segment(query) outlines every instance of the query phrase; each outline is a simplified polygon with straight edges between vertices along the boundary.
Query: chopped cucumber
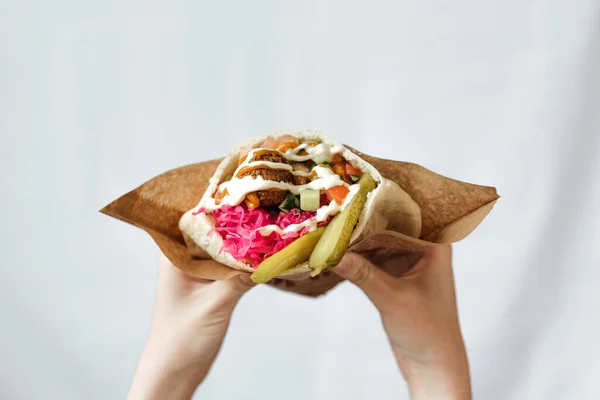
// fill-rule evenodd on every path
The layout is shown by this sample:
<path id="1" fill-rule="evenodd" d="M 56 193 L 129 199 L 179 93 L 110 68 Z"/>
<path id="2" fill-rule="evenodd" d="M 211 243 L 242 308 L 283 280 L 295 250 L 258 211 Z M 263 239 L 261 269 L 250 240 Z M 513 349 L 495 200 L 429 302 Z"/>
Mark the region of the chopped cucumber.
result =
<path id="1" fill-rule="evenodd" d="M 350 177 L 353 182 L 357 182 L 360 178 L 359 176 L 351 175 L 350 176 Z"/>
<path id="2" fill-rule="evenodd" d="M 300 208 L 305 211 L 317 211 L 320 207 L 320 190 L 306 189 L 300 192 Z"/>
<path id="3" fill-rule="evenodd" d="M 289 212 L 290 210 L 295 208 L 299 208 L 300 204 L 299 203 L 298 197 L 288 192 L 285 199 L 282 202 L 279 206 L 280 209 L 285 212 Z"/>

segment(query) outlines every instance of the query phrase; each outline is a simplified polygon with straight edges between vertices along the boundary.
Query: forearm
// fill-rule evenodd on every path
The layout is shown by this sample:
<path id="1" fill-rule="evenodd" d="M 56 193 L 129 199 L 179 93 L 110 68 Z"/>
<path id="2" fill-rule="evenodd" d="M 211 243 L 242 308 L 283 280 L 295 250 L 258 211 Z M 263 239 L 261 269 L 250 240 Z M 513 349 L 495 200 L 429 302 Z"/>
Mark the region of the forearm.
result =
<path id="1" fill-rule="evenodd" d="M 187 400 L 191 399 L 195 391 L 207 374 L 212 364 L 212 360 L 204 365 L 190 367 L 180 370 L 175 370 L 169 367 L 152 348 L 147 347 L 142 356 L 135 374 L 127 399 L 132 400 L 144 399 L 145 400 L 163 400 L 161 399 Z"/>
<path id="2" fill-rule="evenodd" d="M 142 369 L 137 372 L 127 398 L 129 400 L 138 400 L 136 399 L 153 400 L 171 399 L 180 400 L 190 400 L 201 380 L 196 374 L 191 374 L 181 373 L 173 375 L 155 375 L 155 372 L 147 371 Z"/>
<path id="3" fill-rule="evenodd" d="M 471 400 L 472 397 L 469 366 L 466 356 L 457 355 L 454 359 L 441 360 L 436 364 L 428 366 L 407 362 L 400 355 L 395 352 L 398 363 L 407 382 L 410 394 L 412 400 L 425 400 L 429 399 L 450 400 Z"/>

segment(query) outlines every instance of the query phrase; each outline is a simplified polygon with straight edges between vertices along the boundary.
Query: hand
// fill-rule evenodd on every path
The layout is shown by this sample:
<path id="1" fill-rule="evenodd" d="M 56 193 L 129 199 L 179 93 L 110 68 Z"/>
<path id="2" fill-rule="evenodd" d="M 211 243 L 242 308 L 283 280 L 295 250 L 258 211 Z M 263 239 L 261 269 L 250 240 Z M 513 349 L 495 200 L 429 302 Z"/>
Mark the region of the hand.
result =
<path id="1" fill-rule="evenodd" d="M 352 253 L 347 254 L 340 264 L 336 267 L 335 272 L 351 281 L 363 290 L 380 312 L 383 325 L 402 373 L 407 381 L 412 399 L 471 399 L 471 395 L 468 360 L 459 324 L 451 259 L 451 247 L 447 245 L 439 245 L 431 248 L 422 253 L 394 258 L 381 263 L 377 266 L 359 255 Z"/>
<path id="2" fill-rule="evenodd" d="M 156 301 L 151 332 L 134 378 L 128 399 L 189 399 L 205 377 L 217 355 L 228 327 L 231 315 L 238 301 L 253 285 L 246 273 L 226 280 L 213 282 L 190 277 L 171 264 L 165 256 L 160 254 L 158 265 L 158 280 Z"/>

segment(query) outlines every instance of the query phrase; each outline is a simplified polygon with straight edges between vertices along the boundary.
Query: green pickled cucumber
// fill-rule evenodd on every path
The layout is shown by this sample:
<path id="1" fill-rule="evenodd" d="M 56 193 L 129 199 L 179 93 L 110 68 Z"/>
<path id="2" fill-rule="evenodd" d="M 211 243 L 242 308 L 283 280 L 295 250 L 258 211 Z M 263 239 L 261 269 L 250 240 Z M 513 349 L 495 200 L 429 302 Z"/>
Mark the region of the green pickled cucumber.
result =
<path id="1" fill-rule="evenodd" d="M 269 257 L 260 263 L 258 267 L 251 276 L 253 283 L 265 283 L 269 281 L 284 272 L 308 260 L 315 246 L 326 229 L 325 227 L 320 227 L 313 231 L 302 236 L 278 252 Z"/>
<path id="2" fill-rule="evenodd" d="M 327 269 L 334 268 L 341 260 L 347 249 L 356 224 L 361 214 L 367 199 L 367 194 L 376 188 L 377 184 L 370 174 L 364 173 L 358 182 L 360 188 L 351 201 L 344 209 L 344 210 L 333 218 L 327 226 L 323 234 L 316 245 L 309 259 L 309 268 L 312 269 L 311 276 L 316 276 Z"/>

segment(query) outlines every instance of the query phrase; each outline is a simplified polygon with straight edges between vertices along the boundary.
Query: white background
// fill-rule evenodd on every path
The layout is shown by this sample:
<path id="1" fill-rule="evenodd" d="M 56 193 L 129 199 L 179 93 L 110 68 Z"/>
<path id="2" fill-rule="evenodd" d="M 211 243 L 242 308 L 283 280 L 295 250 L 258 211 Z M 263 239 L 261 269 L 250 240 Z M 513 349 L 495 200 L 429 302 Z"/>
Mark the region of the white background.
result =
<path id="1" fill-rule="evenodd" d="M 380 2 L 320 1 L 45 1 L 1 0 L 0 5 L 0 230 L 3 259 L 0 271 L 0 399 L 124 399 L 149 328 L 156 278 L 156 246 L 144 232 L 97 213 L 98 208 L 166 169 L 225 155 L 238 141 L 276 129 L 317 128 L 374 156 L 417 162 L 452 178 L 497 187 L 502 197 L 491 214 L 471 237 L 455 246 L 455 267 L 462 324 L 471 362 L 476 399 L 599 399 L 600 345 L 597 340 L 600 327 L 600 2 L 596 1 L 477 0 Z M 264 288 L 255 289 L 239 305 L 221 355 L 196 397 L 204 399 L 402 399 L 408 396 L 373 307 L 359 290 L 346 283 L 322 299 L 313 300 Z"/>

